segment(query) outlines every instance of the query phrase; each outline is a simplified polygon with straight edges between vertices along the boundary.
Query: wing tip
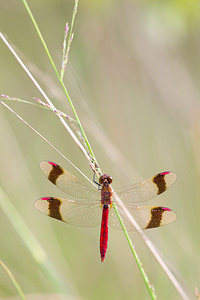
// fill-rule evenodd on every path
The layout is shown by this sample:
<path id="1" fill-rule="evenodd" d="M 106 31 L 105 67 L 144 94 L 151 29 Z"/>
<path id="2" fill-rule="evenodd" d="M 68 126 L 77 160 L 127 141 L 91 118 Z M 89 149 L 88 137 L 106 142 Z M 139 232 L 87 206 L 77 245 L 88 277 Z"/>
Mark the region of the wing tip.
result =
<path id="1" fill-rule="evenodd" d="M 42 200 L 44 200 L 48 201 L 47 200 L 51 198 L 49 197 L 43 197 L 45 198 L 41 198 L 37 200 L 36 200 L 34 204 L 35 208 L 41 212 L 44 212 L 44 208 L 45 206 L 45 210 L 46 212 L 46 208 L 47 204 L 46 206 L 45 201 L 42 202 Z"/>
<path id="2" fill-rule="evenodd" d="M 55 163 L 50 161 L 44 161 L 40 162 L 40 167 L 41 169 L 46 166 L 48 165 L 57 166 L 59 166 Z"/>
<path id="3" fill-rule="evenodd" d="M 166 207 L 161 207 L 164 212 L 164 217 L 168 218 L 165 220 L 168 220 L 168 222 L 166 222 L 166 224 L 170 223 L 175 221 L 177 217 L 175 212 L 173 210 Z M 163 224 L 165 225 L 165 223 Z"/>
<path id="4" fill-rule="evenodd" d="M 168 187 L 170 187 L 177 179 L 177 174 L 174 172 L 170 171 L 166 171 L 159 174 L 162 176 L 164 176 L 167 186 Z"/>

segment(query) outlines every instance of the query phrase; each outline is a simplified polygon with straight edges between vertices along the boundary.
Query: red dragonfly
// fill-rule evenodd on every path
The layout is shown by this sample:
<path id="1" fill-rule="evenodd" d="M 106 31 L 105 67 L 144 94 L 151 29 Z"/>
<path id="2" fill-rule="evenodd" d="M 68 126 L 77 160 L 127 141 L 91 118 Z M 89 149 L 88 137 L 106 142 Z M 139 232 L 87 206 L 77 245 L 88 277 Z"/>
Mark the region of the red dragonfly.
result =
<path id="1" fill-rule="evenodd" d="M 133 202 L 147 201 L 162 193 L 174 183 L 177 177 L 175 173 L 171 172 L 164 172 L 141 182 L 137 184 L 126 186 L 113 193 L 110 185 L 112 182 L 112 177 L 106 174 L 102 175 L 99 179 L 99 183 L 100 191 L 85 179 L 78 179 L 60 166 L 52 162 L 42 162 L 40 165 L 42 171 L 47 178 L 60 189 L 73 199 L 64 199 L 52 197 L 45 197 L 40 199 L 35 202 L 35 206 L 38 210 L 51 217 L 73 225 L 84 226 L 98 226 L 101 222 L 100 243 L 100 247 L 101 261 L 104 261 L 107 248 L 108 234 L 108 224 L 115 229 L 122 229 L 121 225 L 114 209 L 112 203 L 116 206 L 123 222 L 127 230 L 136 230 L 130 221 L 127 217 L 126 210 L 131 214 L 141 229 L 145 229 L 157 227 L 173 222 L 176 218 L 176 214 L 171 209 L 160 206 L 136 206 Z M 115 198 L 115 193 L 122 200 L 126 208 L 118 203 Z"/>

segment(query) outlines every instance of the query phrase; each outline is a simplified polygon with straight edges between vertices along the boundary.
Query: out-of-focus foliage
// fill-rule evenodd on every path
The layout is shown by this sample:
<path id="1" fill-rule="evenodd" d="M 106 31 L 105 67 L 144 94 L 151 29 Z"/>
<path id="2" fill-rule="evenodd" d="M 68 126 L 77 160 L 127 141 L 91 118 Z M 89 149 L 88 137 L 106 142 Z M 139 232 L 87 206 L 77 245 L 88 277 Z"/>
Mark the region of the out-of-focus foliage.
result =
<path id="1" fill-rule="evenodd" d="M 148 10 L 153 11 L 158 18 L 160 17 L 164 17 L 164 20 L 168 21 L 168 24 L 172 23 L 173 25 L 173 20 L 171 20 L 171 18 L 175 20 L 176 19 L 182 19 L 182 22 L 186 24 L 196 26 L 199 22 L 199 13 L 200 4 L 198 0 L 173 0 L 167 1 L 157 0 L 145 1 L 147 0 L 143 1 L 145 9 Z"/>
<path id="2" fill-rule="evenodd" d="M 143 7 L 146 14 L 146 20 L 150 29 L 151 33 L 155 35 L 159 39 L 166 39 L 168 43 L 175 44 L 180 41 L 180 38 L 185 37 L 190 32 L 196 31 L 197 27 L 200 23 L 199 14 L 200 6 L 200 2 L 196 0 L 185 0 L 165 1 L 156 0 L 152 1 L 143 1 L 144 6 Z"/>

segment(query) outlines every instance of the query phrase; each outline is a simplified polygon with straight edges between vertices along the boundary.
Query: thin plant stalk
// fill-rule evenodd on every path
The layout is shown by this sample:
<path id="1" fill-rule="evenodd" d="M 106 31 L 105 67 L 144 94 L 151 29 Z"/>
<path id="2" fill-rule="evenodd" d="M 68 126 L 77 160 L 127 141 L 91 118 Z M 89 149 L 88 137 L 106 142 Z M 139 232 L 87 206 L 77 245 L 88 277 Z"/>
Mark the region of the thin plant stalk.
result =
<path id="1" fill-rule="evenodd" d="M 17 292 L 19 296 L 22 300 L 26 300 L 25 296 L 20 286 L 16 280 L 14 276 L 7 266 L 0 260 L 0 264 L 9 277 Z"/>
<path id="2" fill-rule="evenodd" d="M 22 99 L 18 98 L 14 98 L 10 97 L 7 95 L 1 94 L 0 97 L 0 99 L 5 100 L 15 101 L 23 103 L 28 104 L 49 110 L 53 111 L 52 110 L 52 107 L 45 103 L 41 100 L 37 98 L 34 97 L 34 101 L 35 100 L 39 103 L 35 103 Z M 70 116 L 59 110 L 55 109 L 53 112 L 65 118 L 71 122 L 73 122 L 77 123 L 77 121 L 70 117 Z"/>
<path id="3" fill-rule="evenodd" d="M 29 77 L 37 88 L 41 93 L 48 103 L 52 109 L 52 111 L 56 110 L 56 109 L 46 94 L 42 89 L 31 73 L 22 61 L 14 50 L 8 42 L 1 32 L 0 31 L 0 36 L 3 41 L 6 45 L 17 60 Z M 67 130 L 75 142 L 89 161 L 90 161 L 90 157 L 85 149 L 69 126 L 62 117 L 57 114 L 57 115 L 61 122 Z"/>
<path id="4" fill-rule="evenodd" d="M 73 38 L 74 35 L 72 31 L 73 31 L 73 27 L 78 7 L 78 0 L 75 0 L 75 4 L 73 12 L 71 24 L 70 28 L 70 32 L 69 29 L 68 22 L 66 25 L 64 40 L 63 47 L 63 59 L 61 69 L 61 75 L 60 75 L 62 82 L 63 80 L 64 74 L 68 60 L 69 56 L 69 52 L 70 48 Z M 66 48 L 66 40 L 68 33 L 69 30 L 69 34 L 67 46 Z"/>
<path id="5" fill-rule="evenodd" d="M 15 111 L 2 101 L 0 101 L 0 103 L 4 106 L 10 111 L 17 117 L 26 125 L 31 129 L 38 135 L 47 143 L 48 143 L 50 147 L 51 147 L 60 155 L 70 164 L 71 164 L 73 168 L 74 168 L 93 185 L 96 187 L 96 185 L 75 165 L 64 155 L 51 143 L 41 134 L 35 129 L 27 122 L 18 114 Z"/>
<path id="6" fill-rule="evenodd" d="M 144 281 L 146 285 L 150 295 L 152 299 L 157 299 L 154 288 L 152 286 L 149 280 L 141 262 L 138 255 L 137 254 L 136 250 L 132 242 L 124 225 L 117 209 L 116 208 L 115 204 L 113 202 L 112 206 L 113 204 L 116 213 L 121 225 L 124 232 L 126 238 L 128 242 L 135 259 L 135 260 L 142 275 Z"/>
<path id="7" fill-rule="evenodd" d="M 60 76 L 58 71 L 52 58 L 45 41 L 42 35 L 34 17 L 28 5 L 26 0 L 22 0 L 29 15 L 37 32 L 40 39 L 43 45 L 49 59 L 60 82 L 64 91 L 66 95 L 70 105 L 73 111 L 75 117 L 77 121 L 88 148 L 91 156 L 92 156 L 97 165 L 99 166 L 93 152 L 88 140 L 86 136 L 83 128 L 80 121 L 70 97 L 68 92 L 63 81 Z M 78 2 L 79 1 L 75 0 L 75 7 L 73 12 L 74 16 L 73 18 L 72 16 L 73 23 L 76 14 Z M 54 106 L 49 99 L 48 101 L 49 105 L 51 105 L 53 108 Z M 60 121 L 63 123 L 64 119 L 63 121 Z"/>
<path id="8" fill-rule="evenodd" d="M 64 73 L 68 59 L 66 57 L 68 49 L 66 46 L 68 44 L 66 43 L 68 32 L 69 34 L 69 26 L 67 21 L 65 28 L 64 36 L 63 47 L 62 46 L 63 50 L 62 64 L 61 67 L 61 76 L 60 74 L 62 81 L 63 79 Z"/>
<path id="9" fill-rule="evenodd" d="M 153 244 L 141 229 L 133 217 L 123 203 L 116 193 L 115 192 L 115 197 L 116 201 L 120 204 L 120 207 L 122 207 L 124 212 L 125 212 L 126 216 L 129 220 L 133 226 L 137 230 L 144 242 L 160 265 L 168 277 L 179 293 L 184 300 L 189 300 L 189 298 L 175 277 L 156 249 Z M 130 247 L 132 242 L 131 241 L 129 235 L 128 235 L 124 225 L 122 225 L 121 218 L 119 218 L 119 220 L 122 226 L 125 229 L 124 232 Z M 114 206 L 117 215 L 119 214 L 116 209 L 116 206 Z M 131 251 L 133 252 L 133 248 L 131 246 Z"/>

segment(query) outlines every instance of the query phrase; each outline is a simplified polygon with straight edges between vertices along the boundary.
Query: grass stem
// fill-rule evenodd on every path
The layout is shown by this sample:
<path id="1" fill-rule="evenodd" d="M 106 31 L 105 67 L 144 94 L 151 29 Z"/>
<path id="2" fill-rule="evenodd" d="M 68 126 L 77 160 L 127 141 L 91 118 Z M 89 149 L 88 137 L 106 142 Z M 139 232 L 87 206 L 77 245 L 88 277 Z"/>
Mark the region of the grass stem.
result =
<path id="1" fill-rule="evenodd" d="M 20 286 L 16 280 L 12 273 L 6 265 L 0 260 L 0 264 L 9 277 L 15 288 L 19 296 L 22 300 L 26 300 L 25 296 Z"/>

